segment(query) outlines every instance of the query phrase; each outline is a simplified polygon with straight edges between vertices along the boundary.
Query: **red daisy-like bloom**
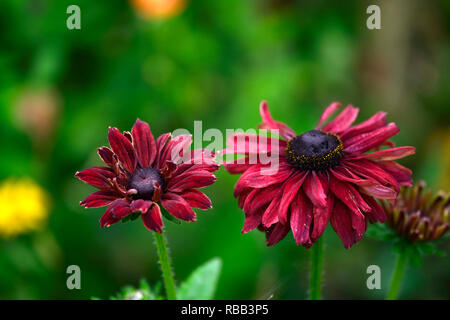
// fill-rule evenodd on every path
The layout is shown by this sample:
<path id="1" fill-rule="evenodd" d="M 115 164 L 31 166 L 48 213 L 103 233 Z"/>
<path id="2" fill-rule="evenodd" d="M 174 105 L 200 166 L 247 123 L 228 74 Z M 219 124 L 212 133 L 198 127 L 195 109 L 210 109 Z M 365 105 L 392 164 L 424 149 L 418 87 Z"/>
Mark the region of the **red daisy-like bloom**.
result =
<path id="1" fill-rule="evenodd" d="M 214 154 L 206 149 L 187 151 L 193 141 L 191 135 L 180 135 L 172 138 L 170 133 L 165 133 L 155 140 L 149 126 L 146 122 L 137 119 L 131 131 L 122 133 L 116 128 L 109 128 L 108 138 L 111 148 L 99 147 L 98 152 L 99 156 L 107 166 L 97 166 L 75 173 L 76 177 L 98 189 L 79 204 L 87 208 L 109 206 L 100 220 L 101 227 L 112 225 L 133 214 L 140 214 L 145 226 L 149 229 L 161 233 L 163 224 L 160 208 L 158 202 L 175 218 L 187 221 L 196 221 L 196 214 L 192 208 L 197 208 L 205 210 L 212 208 L 210 199 L 197 189 L 210 185 L 217 179 L 212 172 L 216 171 L 219 167 L 216 163 Z"/>
<path id="2" fill-rule="evenodd" d="M 225 162 L 224 165 L 230 173 L 243 173 L 234 188 L 234 194 L 245 214 L 243 234 L 257 228 L 266 233 L 267 245 L 271 246 L 279 242 L 292 230 L 296 243 L 308 248 L 321 236 L 329 222 L 344 244 L 345 248 L 349 248 L 361 239 L 367 228 L 367 222 L 386 222 L 386 214 L 375 199 L 395 199 L 402 185 L 411 185 L 411 170 L 393 161 L 415 153 L 415 147 L 395 147 L 389 139 L 400 131 L 394 123 L 386 124 L 386 113 L 380 112 L 358 125 L 352 126 L 360 109 L 348 105 L 332 122 L 324 124 L 341 105 L 333 102 L 323 113 L 315 129 L 298 135 L 286 124 L 273 120 L 268 110 L 267 104 L 264 100 L 259 107 L 263 122 L 259 128 L 278 130 L 281 139 L 248 134 L 234 134 L 229 137 L 223 154 L 245 155 L 243 159 Z M 261 160 L 263 156 L 277 157 L 279 164 L 275 167 Z M 379 150 L 384 145 L 388 145 L 389 149 Z M 371 153 L 365 153 L 370 150 L 376 150 Z M 252 156 L 256 159 L 252 164 Z"/>

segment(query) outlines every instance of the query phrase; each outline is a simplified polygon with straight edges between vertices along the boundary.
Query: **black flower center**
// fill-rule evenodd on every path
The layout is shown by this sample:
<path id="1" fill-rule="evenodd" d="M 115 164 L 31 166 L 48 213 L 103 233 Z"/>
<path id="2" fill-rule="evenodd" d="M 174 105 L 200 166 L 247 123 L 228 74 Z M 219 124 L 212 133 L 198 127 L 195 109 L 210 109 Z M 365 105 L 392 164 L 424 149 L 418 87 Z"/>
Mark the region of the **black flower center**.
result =
<path id="1" fill-rule="evenodd" d="M 164 188 L 165 182 L 164 178 L 159 171 L 159 170 L 151 168 L 137 168 L 129 180 L 128 184 L 127 189 L 133 189 L 137 190 L 137 194 L 132 195 L 134 199 L 152 200 L 153 194 L 155 190 L 155 182 L 162 188 Z"/>
<path id="2" fill-rule="evenodd" d="M 286 154 L 288 162 L 301 170 L 314 170 L 319 171 L 328 169 L 337 165 L 342 157 L 343 144 L 337 135 L 316 130 L 311 130 L 293 138 L 287 143 Z"/>

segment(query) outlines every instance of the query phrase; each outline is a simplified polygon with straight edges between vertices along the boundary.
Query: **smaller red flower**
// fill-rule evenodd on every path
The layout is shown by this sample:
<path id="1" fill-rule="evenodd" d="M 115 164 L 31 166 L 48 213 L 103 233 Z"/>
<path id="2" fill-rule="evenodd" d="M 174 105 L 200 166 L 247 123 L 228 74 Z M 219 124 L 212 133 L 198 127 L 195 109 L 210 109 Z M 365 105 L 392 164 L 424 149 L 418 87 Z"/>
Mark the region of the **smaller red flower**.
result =
<path id="1" fill-rule="evenodd" d="M 98 166 L 86 169 L 76 173 L 76 177 L 100 190 L 91 194 L 79 204 L 87 208 L 109 206 L 100 220 L 101 227 L 109 226 L 116 223 L 132 214 L 140 215 L 144 224 L 148 229 L 161 233 L 163 224 L 159 202 L 173 217 L 186 221 L 196 221 L 196 214 L 192 208 L 197 208 L 205 210 L 212 208 L 210 199 L 197 189 L 211 185 L 216 179 L 213 173 L 220 167 L 215 161 L 214 153 L 205 149 L 187 151 L 193 141 L 191 135 L 180 135 L 172 138 L 170 133 L 165 133 L 155 140 L 149 126 L 146 122 L 137 119 L 131 131 L 122 133 L 116 128 L 109 128 L 108 138 L 111 148 L 105 147 L 99 147 L 98 154 L 107 166 Z"/>

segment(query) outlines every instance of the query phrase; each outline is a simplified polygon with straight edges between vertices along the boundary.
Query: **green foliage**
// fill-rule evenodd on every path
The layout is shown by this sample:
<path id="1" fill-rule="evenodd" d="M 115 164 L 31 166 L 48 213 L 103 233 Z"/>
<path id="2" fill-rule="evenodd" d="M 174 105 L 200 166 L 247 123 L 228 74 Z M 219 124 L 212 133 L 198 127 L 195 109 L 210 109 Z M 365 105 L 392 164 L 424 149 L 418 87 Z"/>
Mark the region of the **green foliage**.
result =
<path id="1" fill-rule="evenodd" d="M 214 295 L 222 266 L 222 261 L 218 258 L 213 258 L 213 259 L 200 266 L 192 272 L 190 276 L 181 284 L 177 291 L 177 298 L 180 300 L 203 300 L 212 299 Z M 159 281 L 152 289 L 146 280 L 142 279 L 138 288 L 136 288 L 129 286 L 124 287 L 120 292 L 115 295 L 110 297 L 110 300 L 161 300 L 165 299 L 161 293 L 161 284 Z M 96 297 L 93 297 L 92 300 L 100 300 Z"/>
<path id="2" fill-rule="evenodd" d="M 405 250 L 408 257 L 409 262 L 415 267 L 419 267 L 422 263 L 423 257 L 426 255 L 431 255 L 444 256 L 445 252 L 437 248 L 438 244 L 442 242 L 442 239 L 437 241 L 429 242 L 418 242 L 412 243 L 400 236 L 385 224 L 380 224 L 376 223 L 371 225 L 367 231 L 367 236 L 372 238 L 376 240 L 384 241 L 390 243 L 393 247 L 394 251 L 398 253 Z"/>
<path id="3" fill-rule="evenodd" d="M 179 299 L 188 300 L 201 300 L 212 299 L 216 290 L 218 280 L 222 266 L 222 262 L 219 258 L 215 258 L 195 269 L 185 282 L 182 283 L 178 289 L 177 296 Z"/>
<path id="4" fill-rule="evenodd" d="M 140 282 L 139 287 L 135 288 L 131 286 L 127 286 L 123 288 L 120 292 L 114 295 L 109 298 L 111 300 L 163 300 L 163 297 L 161 293 L 162 289 L 161 283 L 158 282 L 152 289 L 146 280 L 142 279 Z M 93 296 L 92 300 L 99 300 L 101 299 Z"/>

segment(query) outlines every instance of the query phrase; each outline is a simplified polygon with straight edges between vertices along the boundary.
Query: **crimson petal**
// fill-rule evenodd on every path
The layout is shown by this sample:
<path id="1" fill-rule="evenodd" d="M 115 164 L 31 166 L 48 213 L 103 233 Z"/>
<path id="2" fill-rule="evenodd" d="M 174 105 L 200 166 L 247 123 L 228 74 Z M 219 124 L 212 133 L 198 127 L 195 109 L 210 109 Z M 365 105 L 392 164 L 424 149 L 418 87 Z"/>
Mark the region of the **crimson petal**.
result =
<path id="1" fill-rule="evenodd" d="M 354 233 L 352 226 L 351 213 L 347 207 L 338 200 L 335 200 L 334 208 L 332 212 L 330 221 L 333 228 L 340 238 L 346 249 L 350 248 L 355 242 Z"/>
<path id="2" fill-rule="evenodd" d="M 119 199 L 110 204 L 109 206 L 103 215 L 100 219 L 100 224 L 101 228 L 102 228 L 106 226 L 108 227 L 118 222 L 125 217 L 132 213 L 129 202 L 123 199 Z"/>
<path id="3" fill-rule="evenodd" d="M 132 129 L 132 134 L 133 142 L 139 162 L 142 167 L 151 167 L 156 157 L 156 143 L 155 141 L 148 123 L 137 119 Z"/>
<path id="4" fill-rule="evenodd" d="M 413 155 L 415 152 L 415 147 L 405 146 L 402 147 L 392 148 L 379 151 L 368 154 L 361 154 L 351 158 L 354 159 L 358 159 L 377 160 L 395 160 L 406 157 L 406 156 Z"/>
<path id="5" fill-rule="evenodd" d="M 308 175 L 303 185 L 303 189 L 308 197 L 315 206 L 320 207 L 325 207 L 327 204 L 327 195 L 325 189 L 326 185 L 323 185 L 315 171 L 311 171 Z"/>
<path id="6" fill-rule="evenodd" d="M 108 167 L 91 167 L 78 172 L 76 172 L 75 176 L 82 181 L 89 184 L 94 187 L 100 189 L 104 190 L 108 190 L 112 189 L 112 185 L 111 181 L 115 176 L 112 170 Z"/>
<path id="7" fill-rule="evenodd" d="M 263 123 L 258 127 L 262 128 L 275 130 L 279 130 L 280 135 L 284 138 L 288 140 L 289 140 L 296 136 L 295 132 L 288 126 L 282 122 L 274 121 L 268 109 L 268 106 L 266 101 L 262 101 L 260 105 L 260 112 Z"/>
<path id="8" fill-rule="evenodd" d="M 92 208 L 106 206 L 108 205 L 118 198 L 117 194 L 115 192 L 109 191 L 105 191 L 101 190 L 93 193 L 88 196 L 82 201 L 81 200 L 80 205 L 85 207 L 86 208 Z"/>
<path id="9" fill-rule="evenodd" d="M 148 209 L 146 213 L 141 214 L 141 218 L 146 228 L 150 230 L 155 231 L 159 233 L 162 233 L 162 229 L 163 223 L 161 215 L 160 207 L 155 203 L 153 203 L 151 207 Z"/>
<path id="10" fill-rule="evenodd" d="M 148 210 L 152 205 L 152 201 L 146 201 L 142 199 L 132 201 L 130 207 L 133 212 L 139 212 L 143 214 L 147 212 Z"/>
<path id="11" fill-rule="evenodd" d="M 369 219 L 370 223 L 378 222 L 383 223 L 387 220 L 387 216 L 384 210 L 383 209 L 373 197 L 365 195 L 361 195 L 364 199 L 369 205 L 371 207 L 371 211 L 370 211 L 366 214 Z"/>
<path id="12" fill-rule="evenodd" d="M 279 221 L 278 212 L 279 207 L 282 194 L 281 190 L 278 190 L 278 192 L 275 198 L 271 199 L 271 202 L 264 213 L 262 218 L 262 222 L 265 227 L 269 227 Z"/>
<path id="13" fill-rule="evenodd" d="M 204 210 L 211 209 L 212 207 L 211 200 L 203 193 L 197 190 L 191 189 L 193 190 L 188 190 L 180 194 L 189 204 L 191 207 L 198 208 Z"/>
<path id="14" fill-rule="evenodd" d="M 196 217 L 195 213 L 191 207 L 188 202 L 179 195 L 172 193 L 165 193 L 162 197 L 161 202 L 162 206 L 170 213 L 175 217 L 182 220 L 189 221 L 195 221 Z"/>
<path id="15" fill-rule="evenodd" d="M 104 146 L 99 148 L 98 149 L 98 154 L 99 156 L 105 164 L 109 166 L 113 166 L 114 162 L 114 153 L 108 148 Z"/>
<path id="16" fill-rule="evenodd" d="M 291 204 L 291 210 L 290 223 L 294 238 L 295 238 L 297 245 L 301 243 L 304 246 L 308 248 L 313 244 L 310 238 L 310 226 L 312 221 L 313 215 L 313 207 L 311 203 L 301 190 L 299 191 Z"/>
<path id="17" fill-rule="evenodd" d="M 307 176 L 307 172 L 302 172 L 298 173 L 295 173 L 284 183 L 283 188 L 282 197 L 280 201 L 279 214 L 278 212 L 280 222 L 286 225 L 288 217 L 288 210 L 290 205 L 298 191 L 302 185 L 304 181 Z"/>
<path id="18" fill-rule="evenodd" d="M 361 214 L 361 210 L 367 212 L 371 210 L 370 206 L 364 201 L 361 195 L 352 185 L 348 183 L 342 182 L 334 178 L 330 178 L 330 187 L 333 194 L 353 212 L 358 215 Z"/>
<path id="19" fill-rule="evenodd" d="M 349 105 L 331 122 L 323 127 L 323 131 L 328 132 L 339 133 L 349 128 L 351 125 L 356 119 L 359 112 L 359 108 L 356 108 L 350 105 Z"/>
<path id="20" fill-rule="evenodd" d="M 254 213 L 252 214 L 245 214 L 245 215 L 244 225 L 241 231 L 242 234 L 246 233 L 256 228 L 262 224 L 262 216 L 264 212 L 266 209 L 266 207 L 262 207 Z"/>
<path id="21" fill-rule="evenodd" d="M 386 112 L 378 112 L 367 120 L 355 126 L 349 128 L 340 134 L 341 139 L 345 145 L 345 141 L 355 136 L 384 127 L 386 124 Z"/>
<path id="22" fill-rule="evenodd" d="M 186 172 L 178 176 L 176 176 L 169 180 L 167 187 L 168 190 L 172 192 L 181 192 L 188 189 L 199 188 L 205 187 L 215 182 L 217 178 L 211 172 L 204 170 L 195 170 L 190 172 Z"/>
<path id="23" fill-rule="evenodd" d="M 310 237 L 313 243 L 322 235 L 325 230 L 327 226 L 331 216 L 331 212 L 333 208 L 334 201 L 334 197 L 332 195 L 328 195 L 327 202 L 327 206 L 322 208 L 320 207 L 313 207 L 313 228 Z"/>
<path id="24" fill-rule="evenodd" d="M 235 195 L 240 193 L 244 189 L 249 187 L 256 188 L 261 188 L 278 183 L 285 181 L 294 171 L 292 167 L 286 163 L 281 163 L 273 169 L 259 165 L 254 165 L 241 176 L 238 181 L 235 187 L 234 191 Z"/>
<path id="25" fill-rule="evenodd" d="M 273 227 L 266 231 L 266 240 L 267 246 L 272 246 L 276 244 L 284 238 L 290 230 L 289 225 L 284 225 L 280 223 L 276 223 Z"/>
<path id="26" fill-rule="evenodd" d="M 326 108 L 322 114 L 318 123 L 315 129 L 318 130 L 321 128 L 324 122 L 342 106 L 341 103 L 335 102 L 333 102 Z"/>
<path id="27" fill-rule="evenodd" d="M 395 135 L 399 132 L 399 128 L 393 123 L 391 123 L 386 126 L 382 128 L 377 129 L 370 132 L 355 136 L 345 141 L 344 142 L 344 152 L 351 153 L 362 153 L 379 146 L 388 139 Z"/>
<path id="28" fill-rule="evenodd" d="M 117 156 L 122 165 L 128 172 L 133 173 L 135 169 L 137 162 L 135 151 L 132 144 L 129 139 L 124 136 L 117 128 L 109 128 L 108 138 L 112 149 Z"/>

